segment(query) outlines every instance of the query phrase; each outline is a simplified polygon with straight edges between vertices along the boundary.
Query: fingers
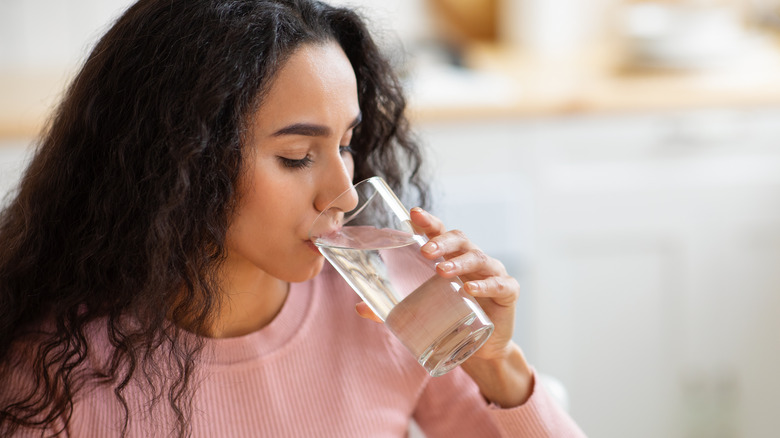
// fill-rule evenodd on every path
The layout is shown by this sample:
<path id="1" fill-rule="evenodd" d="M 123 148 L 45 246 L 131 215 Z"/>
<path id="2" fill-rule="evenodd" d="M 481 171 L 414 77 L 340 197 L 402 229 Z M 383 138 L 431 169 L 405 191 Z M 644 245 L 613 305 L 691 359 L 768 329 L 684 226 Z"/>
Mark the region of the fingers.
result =
<path id="1" fill-rule="evenodd" d="M 355 309 L 359 316 L 379 323 L 383 322 L 370 308 L 365 302 L 362 301 L 356 304 Z"/>
<path id="2" fill-rule="evenodd" d="M 429 234 L 429 241 L 423 245 L 421 249 L 426 258 L 433 260 L 440 257 L 446 258 L 446 262 L 438 264 L 437 269 L 445 277 L 449 278 L 461 275 L 477 275 L 486 277 L 496 275 L 506 275 L 506 270 L 501 262 L 488 256 L 475 245 L 470 240 L 461 230 L 454 230 L 445 232 L 445 228 L 439 219 L 419 208 L 414 208 L 411 213 L 413 222 L 425 232 Z"/>
<path id="3" fill-rule="evenodd" d="M 425 257 L 432 260 L 442 257 L 447 261 L 439 263 L 436 268 L 440 275 L 445 278 L 460 277 L 464 282 L 464 287 L 468 293 L 478 298 L 491 298 L 497 305 L 510 307 L 514 305 L 519 296 L 520 288 L 517 280 L 509 276 L 505 267 L 501 262 L 487 255 L 469 240 L 467 236 L 459 230 L 446 231 L 441 220 L 419 208 L 414 208 L 410 213 L 413 223 L 418 230 L 428 235 L 429 241 L 420 248 Z"/>
<path id="4" fill-rule="evenodd" d="M 451 256 L 444 262 L 437 264 L 437 270 L 446 278 L 450 278 L 454 276 L 462 276 L 466 275 L 487 277 L 496 275 L 501 276 L 508 274 L 505 268 L 500 261 L 488 256 L 478 248 L 471 248 L 461 254 L 456 256 Z"/>
<path id="5" fill-rule="evenodd" d="M 512 277 L 507 276 L 497 277 L 495 276 L 480 280 L 469 281 L 464 284 L 464 288 L 468 293 L 476 298 L 489 298 L 499 305 L 509 307 L 514 306 L 519 296 L 520 289 L 518 281 Z"/>
<path id="6" fill-rule="evenodd" d="M 429 241 L 421 248 L 424 254 L 431 259 L 438 257 L 445 257 L 458 255 L 470 251 L 479 249 L 459 230 L 454 230 L 431 237 Z"/>
<path id="7" fill-rule="evenodd" d="M 411 209 L 410 216 L 412 223 L 417 231 L 426 235 L 430 238 L 444 233 L 446 230 L 441 220 L 422 209 L 417 207 Z"/>
<path id="8" fill-rule="evenodd" d="M 447 232 L 441 220 L 435 216 L 418 207 L 414 207 L 410 212 L 411 219 L 416 231 L 426 234 L 429 238 L 429 242 L 422 246 L 422 250 L 430 259 L 434 259 L 438 257 L 456 255 L 464 252 L 470 249 L 476 248 L 461 231 L 455 230 Z"/>

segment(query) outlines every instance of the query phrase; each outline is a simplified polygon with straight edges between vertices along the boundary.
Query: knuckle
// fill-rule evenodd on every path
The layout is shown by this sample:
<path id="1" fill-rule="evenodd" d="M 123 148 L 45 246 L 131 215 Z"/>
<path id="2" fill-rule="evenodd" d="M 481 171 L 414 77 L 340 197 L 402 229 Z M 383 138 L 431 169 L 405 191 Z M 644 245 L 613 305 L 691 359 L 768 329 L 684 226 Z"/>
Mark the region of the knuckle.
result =
<path id="1" fill-rule="evenodd" d="M 479 249 L 475 249 L 471 251 L 479 264 L 487 264 L 490 260 L 490 258 L 486 253 Z"/>
<path id="2" fill-rule="evenodd" d="M 451 234 L 459 239 L 466 239 L 466 235 L 465 234 L 462 230 L 458 229 L 453 229 L 455 230 L 450 231 Z"/>
<path id="3" fill-rule="evenodd" d="M 506 294 L 507 289 L 507 285 L 504 280 L 505 279 L 495 279 L 496 289 L 496 291 L 500 294 Z"/>

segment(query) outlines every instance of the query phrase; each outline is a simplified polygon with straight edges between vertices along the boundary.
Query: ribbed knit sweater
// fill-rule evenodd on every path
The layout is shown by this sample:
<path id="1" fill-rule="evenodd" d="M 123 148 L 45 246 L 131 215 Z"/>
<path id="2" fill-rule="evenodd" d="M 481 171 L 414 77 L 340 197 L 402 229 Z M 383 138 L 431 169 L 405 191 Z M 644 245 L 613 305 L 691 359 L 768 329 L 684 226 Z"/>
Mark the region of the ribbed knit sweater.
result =
<path id="1" fill-rule="evenodd" d="M 561 410 L 540 385 L 535 385 L 532 396 L 524 405 L 510 409 L 501 409 L 486 402 L 471 379 L 459 368 L 441 377 L 431 378 L 384 326 L 359 317 L 353 309 L 358 297 L 329 266 L 319 276 L 307 282 L 292 284 L 285 304 L 272 322 L 261 330 L 242 337 L 207 340 L 206 351 L 201 358 L 190 426 L 193 437 L 405 437 L 413 417 L 427 437 L 580 437 L 584 435 L 565 412 Z M 79 393 L 66 434 L 75 437 L 117 437 L 123 421 L 123 411 L 110 387 L 100 386 Z M 126 395 L 131 414 L 128 437 L 168 436 L 174 423 L 165 396 L 149 414 L 148 395 L 131 383 Z"/>

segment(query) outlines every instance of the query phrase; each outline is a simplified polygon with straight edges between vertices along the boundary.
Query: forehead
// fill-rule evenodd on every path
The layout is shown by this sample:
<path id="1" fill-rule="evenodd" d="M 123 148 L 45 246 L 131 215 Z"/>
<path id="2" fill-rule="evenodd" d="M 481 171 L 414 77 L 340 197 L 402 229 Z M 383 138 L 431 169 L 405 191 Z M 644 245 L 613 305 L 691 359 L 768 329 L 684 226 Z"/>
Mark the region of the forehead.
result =
<path id="1" fill-rule="evenodd" d="M 343 115 L 351 120 L 360 112 L 357 91 L 357 82 L 351 64 L 340 46 L 334 42 L 303 45 L 292 54 L 278 72 L 261 104 L 255 120 L 263 124 L 262 130 L 278 128 L 283 124 L 293 122 L 340 123 L 340 119 Z"/>

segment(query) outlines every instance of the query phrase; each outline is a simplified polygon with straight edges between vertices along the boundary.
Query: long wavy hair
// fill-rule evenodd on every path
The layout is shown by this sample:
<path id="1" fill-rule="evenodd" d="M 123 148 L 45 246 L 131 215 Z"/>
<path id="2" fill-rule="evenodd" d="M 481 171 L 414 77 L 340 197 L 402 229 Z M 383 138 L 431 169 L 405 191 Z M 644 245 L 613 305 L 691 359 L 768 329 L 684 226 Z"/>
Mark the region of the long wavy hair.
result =
<path id="1" fill-rule="evenodd" d="M 408 128 L 401 86 L 356 12 L 309 0 L 142 0 L 130 7 L 98 42 L 73 81 L 38 142 L 34 157 L 0 218 L 0 435 L 11 434 L 20 427 L 55 431 L 67 425 L 72 414 L 74 396 L 87 380 L 111 386 L 124 411 L 123 436 L 132 420 L 124 394 L 131 380 L 141 380 L 152 386 L 151 401 L 166 400 L 176 419 L 172 433 L 187 436 L 191 394 L 197 388 L 193 377 L 203 341 L 184 342 L 183 329 L 201 334 L 209 327 L 221 301 L 215 275 L 225 255 L 225 234 L 238 201 L 237 188 L 247 152 L 241 143 L 249 121 L 284 61 L 303 44 L 336 41 L 343 48 L 355 71 L 363 119 L 353 136 L 356 180 L 379 174 L 411 201 L 425 206 L 427 189 L 420 173 L 421 153 Z M 90 367 L 89 324 L 101 324 L 111 344 L 104 367 Z M 160 365 L 152 352 L 164 345 L 171 364 Z"/>

